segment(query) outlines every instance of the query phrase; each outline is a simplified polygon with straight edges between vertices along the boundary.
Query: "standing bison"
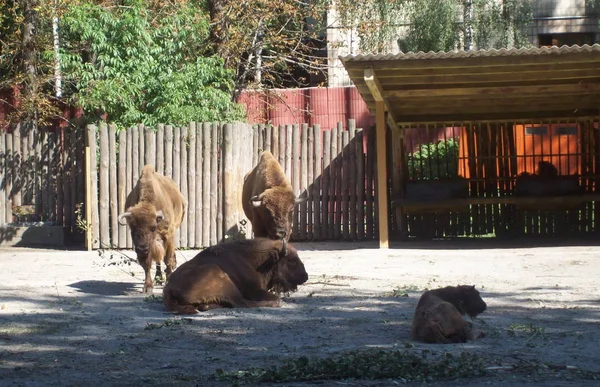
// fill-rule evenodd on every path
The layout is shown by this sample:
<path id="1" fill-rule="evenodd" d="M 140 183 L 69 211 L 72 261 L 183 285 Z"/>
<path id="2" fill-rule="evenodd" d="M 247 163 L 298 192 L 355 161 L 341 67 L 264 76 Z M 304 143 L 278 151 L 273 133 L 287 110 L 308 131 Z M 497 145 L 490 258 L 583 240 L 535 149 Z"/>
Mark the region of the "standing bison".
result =
<path id="1" fill-rule="evenodd" d="M 414 339 L 429 343 L 460 343 L 483 336 L 483 332 L 479 332 L 468 322 L 463 318 L 464 313 L 473 318 L 486 310 L 487 306 L 474 286 L 461 285 L 459 286 L 449 286 L 424 292 L 418 303 L 413 320 L 412 333 Z"/>
<path id="2" fill-rule="evenodd" d="M 279 307 L 279 296 L 273 293 L 295 291 L 297 287 L 307 281 L 308 276 L 295 248 L 286 245 L 286 240 L 274 240 L 263 238 L 226 242 L 207 248 L 190 260 L 181 265 L 173 274 L 163 290 L 164 304 L 169 311 L 182 314 L 191 314 L 216 308 L 229 307 Z"/>
<path id="3" fill-rule="evenodd" d="M 143 291 L 152 294 L 153 284 L 150 273 L 152 262 L 156 262 L 156 272 L 155 277 L 162 279 L 161 258 L 165 262 L 167 281 L 176 267 L 175 246 L 175 232 L 182 222 L 185 214 L 185 199 L 173 181 L 165 176 L 155 173 L 153 166 L 145 165 L 137 184 L 127 197 L 125 205 L 126 212 L 119 216 L 119 223 L 129 225 L 138 261 L 145 271 L 145 279 Z"/>
<path id="4" fill-rule="evenodd" d="M 307 200 L 307 191 L 298 197 L 295 196 L 291 185 L 279 163 L 270 152 L 266 151 L 261 154 L 258 164 L 244 178 L 242 197 L 244 214 L 251 222 L 255 237 L 264 237 L 272 239 L 284 239 L 289 240 L 292 232 L 292 214 L 295 206 Z"/>

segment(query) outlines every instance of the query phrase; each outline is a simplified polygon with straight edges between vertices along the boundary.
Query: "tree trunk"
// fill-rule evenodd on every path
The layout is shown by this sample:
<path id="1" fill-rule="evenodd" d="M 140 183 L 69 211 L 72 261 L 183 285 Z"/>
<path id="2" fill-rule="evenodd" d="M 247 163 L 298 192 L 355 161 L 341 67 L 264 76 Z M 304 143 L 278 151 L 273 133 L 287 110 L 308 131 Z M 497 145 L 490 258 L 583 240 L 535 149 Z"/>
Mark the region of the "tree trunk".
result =
<path id="1" fill-rule="evenodd" d="M 470 51 L 472 47 L 472 20 L 473 16 L 472 5 L 472 0 L 465 0 L 464 3 L 463 14 L 464 36 L 464 51 Z"/>
<path id="2" fill-rule="evenodd" d="M 37 8 L 39 5 L 37 0 L 21 0 L 21 5 L 23 12 L 23 21 L 21 27 L 22 38 L 21 43 L 21 66 L 22 72 L 25 76 L 22 88 L 22 94 L 25 104 L 25 121 L 22 127 L 26 132 L 32 129 L 36 124 L 38 113 L 34 101 L 36 95 L 38 90 L 38 84 L 36 64 L 37 49 L 36 42 L 36 26 L 38 22 L 38 13 Z"/>

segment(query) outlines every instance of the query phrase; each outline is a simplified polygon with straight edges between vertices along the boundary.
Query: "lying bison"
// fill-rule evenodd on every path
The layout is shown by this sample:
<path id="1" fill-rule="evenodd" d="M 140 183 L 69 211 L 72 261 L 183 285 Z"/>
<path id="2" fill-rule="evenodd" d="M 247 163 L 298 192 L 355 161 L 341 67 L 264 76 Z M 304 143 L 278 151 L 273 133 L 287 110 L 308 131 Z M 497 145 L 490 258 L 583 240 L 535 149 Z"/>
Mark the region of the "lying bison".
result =
<path id="1" fill-rule="evenodd" d="M 285 239 L 276 241 L 264 238 L 226 242 L 205 249 L 189 261 L 181 265 L 173 274 L 163 290 L 163 300 L 168 310 L 179 314 L 191 314 L 216 308 L 229 307 L 278 307 L 280 300 L 275 293 L 293 291 L 300 285 L 307 281 L 308 276 L 295 248 L 286 245 Z"/>
<path id="2" fill-rule="evenodd" d="M 255 237 L 264 237 L 272 239 L 284 239 L 289 240 L 292 232 L 292 214 L 295 206 L 307 200 L 307 191 L 298 197 L 295 196 L 290 183 L 279 163 L 270 152 L 266 151 L 261 154 L 258 164 L 244 178 L 242 197 L 244 214 L 251 222 Z"/>
<path id="3" fill-rule="evenodd" d="M 145 271 L 145 279 L 143 291 L 150 294 L 154 288 L 150 273 L 152 262 L 156 262 L 156 272 L 155 276 L 162 280 L 161 258 L 166 266 L 167 281 L 176 266 L 175 247 L 175 232 L 182 222 L 185 214 L 185 203 L 184 198 L 172 180 L 155 172 L 153 166 L 145 165 L 137 184 L 129 194 L 125 204 L 126 212 L 119 216 L 119 223 L 129 225 L 136 254 L 138 261 Z"/>
<path id="4" fill-rule="evenodd" d="M 413 320 L 412 333 L 414 339 L 428 343 L 458 343 L 484 336 L 482 332 L 475 330 L 472 325 L 463 318 L 464 313 L 474 317 L 486 310 L 487 306 L 474 286 L 461 285 L 459 286 L 452 286 L 426 291 L 421 297 L 418 303 Z"/>

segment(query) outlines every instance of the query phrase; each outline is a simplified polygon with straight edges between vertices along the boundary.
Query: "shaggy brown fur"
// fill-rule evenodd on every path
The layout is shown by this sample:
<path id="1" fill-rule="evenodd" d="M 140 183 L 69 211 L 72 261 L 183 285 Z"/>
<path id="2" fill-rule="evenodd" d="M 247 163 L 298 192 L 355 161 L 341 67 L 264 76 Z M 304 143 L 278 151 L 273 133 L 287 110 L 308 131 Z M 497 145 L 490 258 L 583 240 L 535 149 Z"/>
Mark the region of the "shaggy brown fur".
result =
<path id="1" fill-rule="evenodd" d="M 235 241 L 222 243 L 205 249 L 189 261 L 181 265 L 173 274 L 163 290 L 163 301 L 169 311 L 182 314 L 191 314 L 215 308 L 230 307 L 279 307 L 279 297 L 273 293 L 295 291 L 297 287 L 307 281 L 308 276 L 295 248 L 288 245 L 286 250 L 283 239 L 277 241 L 264 238 Z"/>
<path id="2" fill-rule="evenodd" d="M 307 200 L 306 190 L 300 197 L 296 198 L 291 185 L 279 163 L 270 152 L 266 151 L 261 154 L 258 164 L 245 176 L 242 195 L 243 209 L 246 216 L 251 222 L 255 237 L 265 237 L 273 239 L 284 239 L 289 240 L 292 232 L 292 214 L 295 206 Z"/>
<path id="3" fill-rule="evenodd" d="M 162 278 L 160 263 L 162 258 L 166 266 L 166 276 L 168 280 L 176 265 L 174 233 L 182 222 L 185 212 L 185 200 L 174 182 L 170 179 L 155 172 L 153 166 L 147 164 L 143 169 L 140 177 L 134 189 L 129 193 L 125 204 L 126 212 L 120 215 L 119 220 L 122 224 L 124 219 L 129 226 L 138 261 L 145 271 L 144 293 L 151 293 L 153 289 L 153 283 L 150 273 L 152 262 L 156 262 L 156 277 Z M 156 240 L 161 241 L 158 246 Z"/>
<path id="4" fill-rule="evenodd" d="M 412 335 L 415 340 L 431 343 L 454 343 L 465 342 L 483 336 L 483 332 L 475 330 L 472 325 L 463 318 L 464 313 L 474 317 L 486 310 L 487 306 L 474 286 L 461 285 L 459 286 L 451 286 L 427 291 L 421 296 L 414 315 L 412 327 Z"/>

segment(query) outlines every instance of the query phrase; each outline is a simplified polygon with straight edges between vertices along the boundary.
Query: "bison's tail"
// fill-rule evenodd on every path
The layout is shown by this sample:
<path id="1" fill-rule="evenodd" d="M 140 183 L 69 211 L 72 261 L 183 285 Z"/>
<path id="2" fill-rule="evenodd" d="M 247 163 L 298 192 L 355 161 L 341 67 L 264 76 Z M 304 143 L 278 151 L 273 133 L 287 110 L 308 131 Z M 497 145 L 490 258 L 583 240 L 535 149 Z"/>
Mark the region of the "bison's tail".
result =
<path id="1" fill-rule="evenodd" d="M 174 297 L 170 288 L 167 286 L 163 288 L 163 301 L 166 307 L 170 312 L 178 314 L 194 314 L 199 313 L 197 309 L 194 305 L 188 304 L 180 304 L 178 300 Z"/>

